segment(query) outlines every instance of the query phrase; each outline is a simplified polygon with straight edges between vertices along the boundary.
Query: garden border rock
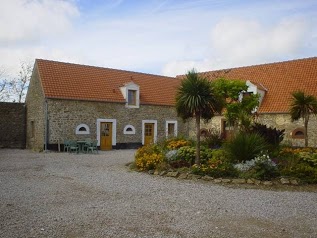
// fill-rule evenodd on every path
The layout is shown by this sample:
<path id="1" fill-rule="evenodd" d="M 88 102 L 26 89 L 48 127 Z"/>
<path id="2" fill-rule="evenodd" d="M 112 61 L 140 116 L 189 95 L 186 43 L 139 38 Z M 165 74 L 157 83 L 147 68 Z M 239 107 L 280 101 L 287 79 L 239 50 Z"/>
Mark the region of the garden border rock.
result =
<path id="1" fill-rule="evenodd" d="M 278 185 L 299 186 L 300 184 L 300 180 L 294 178 L 280 177 L 279 179 L 271 181 L 272 180 L 267 180 L 263 181 L 256 179 L 251 178 L 247 179 L 235 178 L 214 178 L 207 175 L 204 176 L 193 174 L 189 172 L 182 172 L 171 170 L 165 170 L 161 171 L 155 170 L 154 170 L 147 171 L 148 174 L 156 176 L 167 177 L 175 178 L 179 179 L 194 180 L 194 181 L 201 180 L 208 182 L 211 182 L 217 184 L 224 184 L 241 185 L 245 184 L 250 185 L 257 185 L 271 186 Z M 139 171 L 137 172 L 141 172 L 143 171 Z"/>

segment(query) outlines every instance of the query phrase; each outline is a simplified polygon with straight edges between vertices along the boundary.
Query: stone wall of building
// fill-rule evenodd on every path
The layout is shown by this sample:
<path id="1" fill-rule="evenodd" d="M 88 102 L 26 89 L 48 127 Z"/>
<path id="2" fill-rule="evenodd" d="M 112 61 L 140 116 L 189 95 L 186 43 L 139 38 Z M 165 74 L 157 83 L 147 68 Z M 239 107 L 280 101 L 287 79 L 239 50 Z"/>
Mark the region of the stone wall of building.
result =
<path id="1" fill-rule="evenodd" d="M 39 76 L 37 66 L 35 65 L 30 83 L 27 94 L 26 99 L 26 106 L 27 110 L 26 115 L 26 148 L 41 151 L 44 149 L 44 126 L 45 116 L 44 111 L 45 103 L 43 90 L 41 86 L 41 81 L 40 83 Z"/>
<path id="2" fill-rule="evenodd" d="M 49 144 L 63 144 L 65 139 L 77 139 L 83 137 L 89 137 L 97 140 L 97 119 L 116 119 L 116 138 L 117 144 L 141 144 L 142 140 L 142 120 L 157 120 L 157 136 L 158 140 L 162 139 L 166 137 L 166 121 L 171 120 L 178 120 L 178 135 L 188 135 L 188 129 L 187 124 L 182 123 L 181 119 L 177 118 L 174 107 L 147 105 L 140 105 L 140 108 L 128 108 L 122 103 L 112 103 L 70 100 L 65 100 L 49 99 L 48 104 Z M 85 124 L 89 127 L 90 133 L 89 135 L 75 135 L 76 127 L 81 124 Z M 135 134 L 131 135 L 125 135 L 123 132 L 126 125 L 132 125 L 135 129 Z"/>
<path id="3" fill-rule="evenodd" d="M 25 148 L 25 141 L 26 137 L 25 128 L 25 103 L 16 103 L 0 102 L 0 148 Z"/>
<path id="4" fill-rule="evenodd" d="M 271 127 L 275 127 L 278 129 L 285 129 L 285 134 L 284 138 L 283 143 L 288 145 L 304 147 L 304 139 L 294 139 L 293 136 L 293 131 L 298 128 L 304 128 L 304 125 L 303 120 L 299 120 L 294 122 L 291 121 L 290 116 L 289 114 L 261 114 L 259 117 L 258 122 L 264 124 L 270 125 Z M 309 121 L 308 128 L 308 146 L 315 147 L 317 147 L 317 119 L 315 116 L 311 116 Z"/>
<path id="5" fill-rule="evenodd" d="M 216 116 L 207 122 L 207 123 L 202 120 L 201 121 L 201 127 L 200 125 L 201 130 L 207 129 L 212 129 L 221 133 L 221 120 L 225 117 L 220 116 Z M 196 125 L 195 120 L 191 119 L 188 121 L 190 130 L 189 131 L 189 137 L 193 139 L 196 139 Z"/>
<path id="6" fill-rule="evenodd" d="M 304 124 L 302 120 L 292 122 L 289 114 L 285 113 L 286 114 L 260 114 L 257 120 L 258 123 L 265 124 L 270 127 L 279 129 L 280 130 L 285 129 L 285 134 L 284 139 L 282 143 L 287 145 L 303 147 L 305 142 L 303 138 L 299 139 L 297 138 L 293 138 L 294 131 L 299 128 L 304 128 Z M 308 145 L 312 147 L 317 147 L 317 117 L 311 115 L 308 127 Z M 201 128 L 209 129 L 213 128 L 221 133 L 221 120 L 225 118 L 221 116 L 216 116 L 207 123 L 201 122 Z M 191 138 L 196 138 L 196 133 L 195 124 L 194 120 L 191 120 L 189 126 L 190 130 L 189 134 Z"/>

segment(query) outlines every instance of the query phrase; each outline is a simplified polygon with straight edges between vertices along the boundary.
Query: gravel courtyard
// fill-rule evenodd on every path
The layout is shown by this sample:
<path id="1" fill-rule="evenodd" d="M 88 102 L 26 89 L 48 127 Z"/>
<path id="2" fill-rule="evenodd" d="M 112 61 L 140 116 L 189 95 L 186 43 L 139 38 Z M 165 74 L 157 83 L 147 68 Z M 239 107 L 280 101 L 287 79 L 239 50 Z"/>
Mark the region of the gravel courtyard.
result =
<path id="1" fill-rule="evenodd" d="M 130 172 L 124 164 L 133 160 L 134 150 L 128 150 L 101 152 L 97 155 L 58 153 L 37 153 L 26 150 L 13 150 L 1 149 L 0 154 L 0 237 L 145 237 L 305 237 L 317 237 L 317 193 L 311 192 L 285 192 L 237 188 L 230 188 L 201 181 L 193 181 L 148 175 L 144 173 Z"/>

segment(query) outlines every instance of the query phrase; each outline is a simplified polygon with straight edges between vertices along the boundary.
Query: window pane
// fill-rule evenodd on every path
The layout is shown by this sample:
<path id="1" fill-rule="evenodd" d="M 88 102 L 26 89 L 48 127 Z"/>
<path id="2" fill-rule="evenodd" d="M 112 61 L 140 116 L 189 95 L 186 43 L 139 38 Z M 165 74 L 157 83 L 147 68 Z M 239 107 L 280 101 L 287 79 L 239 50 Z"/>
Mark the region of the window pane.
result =
<path id="1" fill-rule="evenodd" d="M 174 135 L 175 125 L 174 123 L 168 123 L 168 134 L 169 136 L 173 136 Z"/>
<path id="2" fill-rule="evenodd" d="M 85 127 L 81 127 L 80 129 L 79 127 L 79 131 L 87 131 Z"/>
<path id="3" fill-rule="evenodd" d="M 145 135 L 147 136 L 151 136 L 152 134 L 152 125 L 150 124 L 146 124 L 145 127 Z"/>
<path id="4" fill-rule="evenodd" d="M 136 105 L 136 91 L 134 90 L 128 90 L 128 104 L 131 105 Z"/>

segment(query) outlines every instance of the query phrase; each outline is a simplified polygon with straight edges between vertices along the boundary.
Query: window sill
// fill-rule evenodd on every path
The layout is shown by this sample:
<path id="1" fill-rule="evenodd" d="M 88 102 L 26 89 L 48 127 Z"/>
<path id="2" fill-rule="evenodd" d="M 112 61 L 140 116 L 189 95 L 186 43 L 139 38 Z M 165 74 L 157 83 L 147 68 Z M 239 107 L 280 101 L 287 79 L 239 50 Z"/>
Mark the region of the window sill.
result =
<path id="1" fill-rule="evenodd" d="M 127 105 L 126 103 L 126 108 L 139 108 L 139 105 Z"/>

